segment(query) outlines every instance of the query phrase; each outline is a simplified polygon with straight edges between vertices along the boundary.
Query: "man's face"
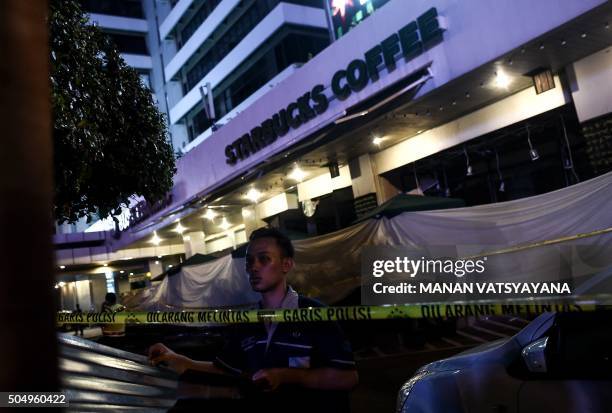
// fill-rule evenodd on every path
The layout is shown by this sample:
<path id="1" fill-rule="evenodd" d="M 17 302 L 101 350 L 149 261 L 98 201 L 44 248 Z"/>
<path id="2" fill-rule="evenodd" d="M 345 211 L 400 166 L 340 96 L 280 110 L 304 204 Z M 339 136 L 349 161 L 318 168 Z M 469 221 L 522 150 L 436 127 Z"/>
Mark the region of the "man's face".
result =
<path id="1" fill-rule="evenodd" d="M 249 280 L 253 290 L 262 293 L 273 290 L 283 283 L 287 274 L 293 265 L 293 260 L 288 257 L 283 257 L 281 249 L 274 238 L 260 238 L 250 242 L 247 250 L 246 261 L 246 270 L 249 275 Z"/>

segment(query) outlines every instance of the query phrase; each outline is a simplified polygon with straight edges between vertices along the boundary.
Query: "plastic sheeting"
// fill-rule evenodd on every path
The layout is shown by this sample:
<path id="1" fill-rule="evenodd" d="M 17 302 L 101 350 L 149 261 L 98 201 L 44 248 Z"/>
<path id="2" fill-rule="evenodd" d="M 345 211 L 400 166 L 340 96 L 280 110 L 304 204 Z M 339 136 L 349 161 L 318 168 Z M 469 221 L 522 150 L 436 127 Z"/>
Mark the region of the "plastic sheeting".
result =
<path id="1" fill-rule="evenodd" d="M 453 245 L 480 245 L 485 250 L 494 251 L 500 248 L 531 243 L 595 231 L 612 227 L 612 172 L 588 181 L 542 195 L 501 203 L 455 209 L 419 212 L 406 212 L 392 218 L 373 219 L 327 235 L 295 241 L 296 265 L 289 277 L 289 282 L 301 293 L 333 303 L 345 297 L 361 285 L 361 253 L 364 246 L 381 245 L 394 246 Z M 244 269 L 244 259 L 233 259 L 229 255 L 209 263 L 185 267 L 175 276 L 165 278 L 141 305 L 145 308 L 175 307 L 180 308 L 200 308 L 244 305 L 258 301 L 258 295 L 251 291 Z M 511 272 L 516 273 L 516 279 L 529 279 L 531 272 L 551 270 L 537 267 L 538 256 L 531 251 L 522 253 L 521 257 L 509 256 Z M 612 236 L 609 234 L 592 238 L 585 242 L 602 247 L 595 255 L 607 254 L 612 243 Z M 533 265 L 528 266 L 530 259 Z"/>

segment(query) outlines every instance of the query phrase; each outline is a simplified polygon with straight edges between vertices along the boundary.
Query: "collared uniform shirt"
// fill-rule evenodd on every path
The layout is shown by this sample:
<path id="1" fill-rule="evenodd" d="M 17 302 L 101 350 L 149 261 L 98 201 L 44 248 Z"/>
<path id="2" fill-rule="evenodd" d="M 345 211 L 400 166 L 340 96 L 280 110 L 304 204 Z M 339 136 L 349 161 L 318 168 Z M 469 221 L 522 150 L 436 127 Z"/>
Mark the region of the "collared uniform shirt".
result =
<path id="1" fill-rule="evenodd" d="M 237 375 L 250 376 L 262 368 L 322 368 L 327 367 L 352 370 L 356 368 L 350 345 L 336 322 L 286 322 L 277 323 L 245 325 L 230 332 L 225 346 L 214 362 L 216 366 L 230 373 Z M 263 397 L 265 403 L 275 403 L 283 405 L 291 400 L 292 407 L 285 406 L 285 411 L 311 411 L 316 408 L 316 413 L 327 411 L 339 412 L 348 410 L 348 392 L 313 390 L 287 386 L 278 391 L 277 397 L 271 394 Z M 280 308 L 294 308 L 323 307 L 322 303 L 299 295 L 290 287 Z M 266 404 L 266 408 L 274 408 Z"/>

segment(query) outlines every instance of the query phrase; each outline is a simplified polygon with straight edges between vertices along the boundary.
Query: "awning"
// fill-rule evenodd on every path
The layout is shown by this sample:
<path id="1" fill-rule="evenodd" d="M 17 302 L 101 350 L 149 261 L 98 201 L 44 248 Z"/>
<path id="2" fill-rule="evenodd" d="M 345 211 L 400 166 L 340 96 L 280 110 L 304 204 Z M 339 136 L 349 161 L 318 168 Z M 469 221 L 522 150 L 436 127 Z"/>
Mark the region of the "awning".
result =
<path id="1" fill-rule="evenodd" d="M 176 265 L 151 279 L 151 281 L 160 281 L 167 276 L 172 276 L 176 274 L 180 271 L 182 267 L 186 266 L 202 264 L 219 258 L 219 255 L 209 254 L 199 254 L 197 253 L 192 256 L 180 264 Z"/>
<path id="2" fill-rule="evenodd" d="M 424 211 L 457 208 L 464 207 L 465 203 L 462 199 L 454 198 L 437 197 L 403 194 L 399 194 L 376 208 L 367 214 L 353 222 L 358 223 L 373 218 L 379 218 L 383 217 L 391 218 L 404 212 Z"/>

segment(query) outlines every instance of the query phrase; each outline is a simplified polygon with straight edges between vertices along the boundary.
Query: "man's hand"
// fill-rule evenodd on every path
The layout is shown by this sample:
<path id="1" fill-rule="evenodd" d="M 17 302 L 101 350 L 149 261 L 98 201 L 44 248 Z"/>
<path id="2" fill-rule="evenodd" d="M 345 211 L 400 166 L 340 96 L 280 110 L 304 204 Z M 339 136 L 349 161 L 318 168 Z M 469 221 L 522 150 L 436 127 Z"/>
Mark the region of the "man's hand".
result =
<path id="1" fill-rule="evenodd" d="M 148 357 L 151 364 L 155 366 L 162 362 L 167 363 L 168 367 L 180 375 L 185 371 L 190 368 L 191 362 L 192 360 L 185 356 L 176 353 L 161 343 L 157 343 L 149 348 Z"/>
<path id="2" fill-rule="evenodd" d="M 284 383 L 284 371 L 287 369 L 275 368 L 269 369 L 262 369 L 258 371 L 252 376 L 252 380 L 257 386 L 261 386 L 265 391 L 275 391 L 280 385 Z"/>

